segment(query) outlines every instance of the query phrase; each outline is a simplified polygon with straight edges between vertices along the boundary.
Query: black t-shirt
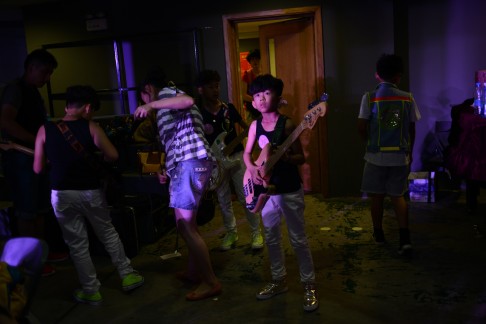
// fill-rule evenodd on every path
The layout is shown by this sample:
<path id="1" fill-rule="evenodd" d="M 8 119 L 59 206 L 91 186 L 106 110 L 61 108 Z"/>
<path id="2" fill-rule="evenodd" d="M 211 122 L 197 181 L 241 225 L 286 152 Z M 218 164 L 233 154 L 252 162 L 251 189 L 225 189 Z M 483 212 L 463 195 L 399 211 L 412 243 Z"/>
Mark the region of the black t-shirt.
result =
<path id="1" fill-rule="evenodd" d="M 16 122 L 31 134 L 35 135 L 40 127 L 47 121 L 47 115 L 43 100 L 37 88 L 26 84 L 22 79 L 20 79 L 6 86 L 3 92 L 1 100 L 1 104 L 10 104 L 17 108 Z M 13 137 L 9 134 L 5 132 L 2 132 L 2 136 L 7 139 L 11 140 L 21 145 L 33 148 L 32 143 L 27 143 Z"/>
<path id="2" fill-rule="evenodd" d="M 236 129 L 235 128 L 235 124 L 240 122 L 242 119 L 241 115 L 238 112 L 233 104 L 228 103 L 226 108 L 223 104 L 217 114 L 213 114 L 208 111 L 202 107 L 199 108 L 203 117 L 204 130 L 205 136 L 210 145 L 212 145 L 216 138 L 223 132 L 227 132 L 224 143 L 226 144 L 230 143 L 233 139 L 237 137 Z M 240 143 L 234 150 L 231 154 L 238 152 L 243 150 L 243 145 Z"/>

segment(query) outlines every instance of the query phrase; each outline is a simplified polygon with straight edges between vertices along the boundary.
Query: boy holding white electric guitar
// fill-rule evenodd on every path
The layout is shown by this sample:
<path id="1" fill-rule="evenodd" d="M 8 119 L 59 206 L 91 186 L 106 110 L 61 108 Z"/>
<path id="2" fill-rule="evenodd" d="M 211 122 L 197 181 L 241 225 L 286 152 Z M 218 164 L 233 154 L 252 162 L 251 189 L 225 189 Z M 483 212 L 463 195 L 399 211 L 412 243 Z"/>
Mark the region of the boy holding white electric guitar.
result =
<path id="1" fill-rule="evenodd" d="M 247 125 L 232 103 L 224 103 L 219 98 L 219 92 L 220 74 L 214 70 L 204 70 L 199 73 L 196 79 L 196 85 L 199 95 L 197 105 L 203 117 L 204 133 L 219 164 L 218 185 L 215 189 L 221 209 L 226 233 L 220 248 L 224 251 L 231 249 L 236 243 L 238 239 L 236 221 L 233 210 L 232 201 L 231 182 L 233 185 L 239 202 L 245 207 L 245 198 L 242 185 L 243 175 L 245 169 L 242 158 L 243 146 L 241 142 L 246 137 Z M 260 216 L 251 212 L 245 208 L 246 215 L 252 235 L 251 242 L 252 249 L 257 250 L 263 248 L 263 239 L 260 227 Z M 244 129 L 238 136 L 236 130 L 236 123 Z"/>
<path id="2" fill-rule="evenodd" d="M 303 152 L 298 136 L 304 127 L 310 123 L 312 127 L 319 116 L 323 116 L 326 111 L 325 103 L 320 103 L 308 113 L 301 124 L 296 127 L 292 121 L 279 113 L 278 108 L 282 99 L 283 81 L 269 74 L 258 76 L 250 85 L 250 93 L 253 97 L 253 106 L 262 114 L 262 118 L 252 122 L 249 128 L 247 144 L 243 156 L 247 168 L 244 178 L 244 189 L 248 209 L 255 211 L 261 210 L 262 220 L 265 231 L 265 239 L 268 250 L 271 267 L 272 281 L 265 286 L 255 295 L 258 300 L 265 300 L 288 290 L 285 262 L 281 244 L 281 218 L 285 216 L 290 242 L 298 259 L 300 274 L 300 280 L 304 287 L 303 309 L 307 311 L 313 311 L 318 308 L 318 301 L 315 283 L 315 274 L 313 260 L 304 227 L 304 193 L 298 167 L 306 161 Z M 258 159 L 253 161 L 252 152 L 255 145 L 259 146 L 262 150 Z"/>

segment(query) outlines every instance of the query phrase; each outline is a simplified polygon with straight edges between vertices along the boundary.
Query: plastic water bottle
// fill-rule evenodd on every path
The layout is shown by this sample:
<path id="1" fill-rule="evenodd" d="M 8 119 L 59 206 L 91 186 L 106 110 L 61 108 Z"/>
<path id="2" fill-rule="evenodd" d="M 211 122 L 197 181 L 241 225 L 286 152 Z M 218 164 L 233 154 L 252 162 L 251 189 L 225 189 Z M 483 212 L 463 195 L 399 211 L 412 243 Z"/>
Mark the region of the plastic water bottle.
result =
<path id="1" fill-rule="evenodd" d="M 474 102 L 475 114 L 481 114 L 482 106 L 482 102 L 484 99 L 484 89 L 481 83 L 480 82 L 476 82 L 475 85 L 475 98 Z"/>
<path id="2" fill-rule="evenodd" d="M 482 84 L 481 99 L 481 107 L 480 114 L 482 117 L 486 117 L 486 82 Z"/>

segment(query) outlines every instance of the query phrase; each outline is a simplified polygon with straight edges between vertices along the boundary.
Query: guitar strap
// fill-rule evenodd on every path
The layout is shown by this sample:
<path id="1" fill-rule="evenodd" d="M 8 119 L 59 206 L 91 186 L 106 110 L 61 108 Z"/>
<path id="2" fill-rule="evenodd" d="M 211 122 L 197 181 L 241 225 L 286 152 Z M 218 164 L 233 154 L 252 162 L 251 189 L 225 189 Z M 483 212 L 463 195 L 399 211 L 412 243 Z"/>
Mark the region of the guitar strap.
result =
<path id="1" fill-rule="evenodd" d="M 287 117 L 283 115 L 280 115 L 277 121 L 274 131 L 271 143 L 272 147 L 277 147 L 280 139 L 282 135 L 283 131 L 285 127 L 285 124 Z"/>
<path id="2" fill-rule="evenodd" d="M 85 159 L 94 170 L 101 174 L 105 171 L 101 164 L 94 155 L 89 153 L 77 139 L 67 125 L 63 120 L 57 120 L 56 125 L 66 140 L 71 146 L 75 152 L 84 157 Z"/>

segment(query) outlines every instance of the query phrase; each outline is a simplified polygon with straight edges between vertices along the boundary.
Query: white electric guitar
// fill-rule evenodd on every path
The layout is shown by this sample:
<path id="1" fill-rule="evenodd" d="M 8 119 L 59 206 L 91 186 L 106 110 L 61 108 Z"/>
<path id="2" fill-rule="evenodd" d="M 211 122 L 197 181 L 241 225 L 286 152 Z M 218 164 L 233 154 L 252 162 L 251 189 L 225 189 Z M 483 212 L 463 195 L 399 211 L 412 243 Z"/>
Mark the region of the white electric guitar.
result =
<path id="1" fill-rule="evenodd" d="M 232 159 L 230 156 L 234 149 L 247 135 L 249 129 L 246 129 L 242 132 L 227 145 L 225 144 L 224 140 L 228 132 L 223 132 L 218 135 L 211 146 L 211 149 L 216 158 L 218 166 L 213 169 L 211 177 L 210 182 L 209 190 L 216 190 L 221 183 L 223 175 L 225 170 L 229 170 L 240 165 L 240 159 Z"/>
<path id="2" fill-rule="evenodd" d="M 227 132 L 223 132 L 219 134 L 212 144 L 211 149 L 215 156 L 222 164 L 225 169 L 230 169 L 239 165 L 240 161 L 236 159 L 233 159 L 229 156 L 233 151 L 237 145 L 241 143 L 242 140 L 246 137 L 248 133 L 248 129 L 246 129 L 242 132 L 227 145 L 226 145 L 224 141 L 227 135 Z"/>

